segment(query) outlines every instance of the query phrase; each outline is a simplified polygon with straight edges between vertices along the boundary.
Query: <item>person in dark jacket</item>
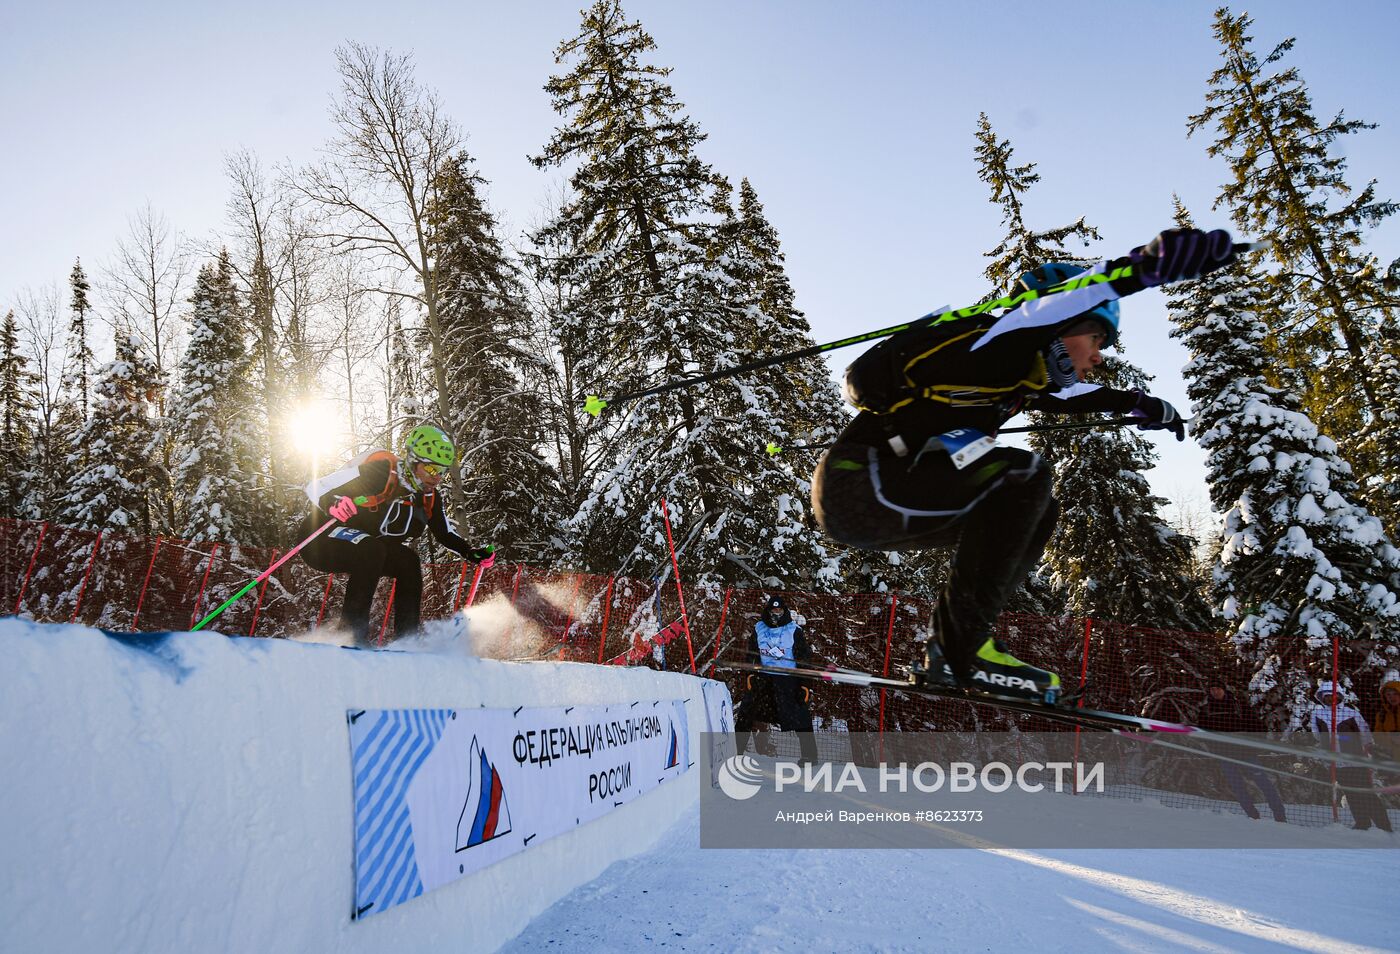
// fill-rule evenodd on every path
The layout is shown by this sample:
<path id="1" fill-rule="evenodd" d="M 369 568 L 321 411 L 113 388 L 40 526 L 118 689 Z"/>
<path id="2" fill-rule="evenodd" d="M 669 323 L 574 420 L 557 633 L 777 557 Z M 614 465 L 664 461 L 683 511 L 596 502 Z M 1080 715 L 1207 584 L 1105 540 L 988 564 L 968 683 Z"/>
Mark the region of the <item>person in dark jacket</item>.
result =
<path id="1" fill-rule="evenodd" d="M 1346 703 L 1344 693 L 1328 679 L 1320 682 L 1314 694 L 1315 705 L 1308 718 L 1309 728 L 1318 742 L 1334 751 L 1354 756 L 1371 756 L 1373 746 L 1369 725 L 1359 711 Z M 1383 831 L 1393 831 L 1385 806 L 1373 790 L 1370 770 L 1362 766 L 1337 766 L 1336 779 L 1338 784 L 1348 789 L 1346 799 L 1354 819 L 1353 829 L 1366 830 L 1374 824 Z"/>
<path id="2" fill-rule="evenodd" d="M 1247 782 L 1253 782 L 1268 804 L 1275 820 L 1279 822 L 1287 822 L 1285 808 L 1278 790 L 1264 770 L 1258 767 L 1253 753 L 1247 747 L 1223 745 L 1211 747 L 1218 754 L 1236 761 L 1219 763 L 1224 781 L 1237 802 L 1250 818 L 1259 819 L 1260 815 Z M 1247 712 L 1228 689 L 1220 685 L 1213 685 L 1207 688 L 1207 695 L 1203 708 L 1198 714 L 1196 723 L 1200 728 L 1218 732 L 1263 732 L 1263 725 L 1252 712 Z M 1249 765 L 1238 765 L 1245 761 Z"/>
<path id="3" fill-rule="evenodd" d="M 339 623 L 360 647 L 369 647 L 369 611 L 380 578 L 389 577 L 395 581 L 394 601 L 396 632 L 401 637 L 415 632 L 420 625 L 422 581 L 421 561 L 411 544 L 427 528 L 444 547 L 487 568 L 494 563 L 494 547 L 476 548 L 458 535 L 446 514 L 439 488 L 444 475 L 455 461 L 455 449 L 447 433 L 433 425 L 419 425 L 408 432 L 402 458 L 382 449 L 363 452 L 336 472 L 311 482 L 305 489 L 313 507 L 304 524 L 306 535 L 333 517 L 339 524 L 316 538 L 301 551 L 306 563 L 319 571 L 349 575 Z"/>
<path id="4" fill-rule="evenodd" d="M 1023 663 L 993 636 L 995 619 L 1039 559 L 1054 530 L 1058 512 L 1050 463 L 1034 452 L 997 443 L 998 432 L 1013 415 L 1029 409 L 1054 414 L 1107 413 L 1137 417 L 1142 428 L 1167 430 L 1184 440 L 1184 419 L 1168 402 L 1139 390 L 1123 390 L 1087 383 L 1086 378 L 1119 336 L 1119 298 L 1148 288 L 1198 277 L 1233 262 L 1236 252 L 1228 232 L 1171 228 L 1126 256 L 1087 268 L 1063 262 L 1047 262 L 1022 275 L 1009 299 L 931 316 L 859 356 L 846 373 L 846 396 L 861 411 L 820 459 L 811 484 L 814 515 L 828 535 L 843 545 L 876 551 L 954 548 L 951 571 L 936 603 L 933 632 L 913 673 L 917 681 L 960 686 L 1054 702 L 1062 689 L 1058 674 Z"/>
<path id="5" fill-rule="evenodd" d="M 815 739 L 812 733 L 812 717 L 807 702 L 807 690 L 797 678 L 781 675 L 783 671 L 808 666 L 810 659 L 810 651 L 803 628 L 796 622 L 782 597 L 775 595 L 767 601 L 763 613 L 751 631 L 748 648 L 749 662 L 760 665 L 775 674 L 758 673 L 748 674 L 745 691 L 735 706 L 735 727 L 737 738 L 737 752 L 745 752 L 756 722 L 776 723 L 782 730 L 798 733 L 802 760 L 808 762 L 817 762 Z"/>

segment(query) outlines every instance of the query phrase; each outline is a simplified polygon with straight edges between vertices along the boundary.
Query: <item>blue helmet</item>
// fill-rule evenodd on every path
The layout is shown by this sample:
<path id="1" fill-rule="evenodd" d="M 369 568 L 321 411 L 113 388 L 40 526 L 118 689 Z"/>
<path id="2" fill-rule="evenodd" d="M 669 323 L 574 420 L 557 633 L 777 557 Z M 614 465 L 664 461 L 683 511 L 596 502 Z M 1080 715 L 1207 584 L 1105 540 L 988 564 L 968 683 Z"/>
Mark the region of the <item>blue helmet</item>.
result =
<path id="1" fill-rule="evenodd" d="M 1032 290 L 1041 291 L 1057 285 L 1086 271 L 1084 267 L 1062 262 L 1049 262 L 1041 265 L 1022 275 L 1015 286 L 1014 292 Z M 1103 347 L 1107 348 L 1115 345 L 1118 339 L 1120 311 L 1119 302 L 1115 298 L 1075 317 L 1067 326 L 1086 318 L 1096 319 L 1104 325 L 1107 338 Z"/>

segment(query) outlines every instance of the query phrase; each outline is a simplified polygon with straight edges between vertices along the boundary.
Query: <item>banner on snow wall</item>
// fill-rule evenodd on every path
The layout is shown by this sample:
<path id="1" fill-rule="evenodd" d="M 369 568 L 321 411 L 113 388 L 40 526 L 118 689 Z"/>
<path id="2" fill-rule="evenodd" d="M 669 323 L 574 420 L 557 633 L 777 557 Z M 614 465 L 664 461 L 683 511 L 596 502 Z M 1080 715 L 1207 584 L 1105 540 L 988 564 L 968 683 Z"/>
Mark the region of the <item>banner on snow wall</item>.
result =
<path id="1" fill-rule="evenodd" d="M 719 781 L 718 777 L 719 769 L 729 757 L 736 755 L 736 742 L 732 699 L 727 684 L 707 679 L 701 686 L 707 717 L 706 735 L 702 736 L 702 744 L 709 746 L 708 764 L 711 770 L 710 784 L 712 788 L 718 787 Z"/>
<path id="2" fill-rule="evenodd" d="M 456 709 L 359 710 L 348 713 L 354 782 L 356 879 L 355 919 L 373 915 L 597 818 L 686 771 L 691 763 L 685 701 L 677 699 L 614 705 L 504 709 Z"/>

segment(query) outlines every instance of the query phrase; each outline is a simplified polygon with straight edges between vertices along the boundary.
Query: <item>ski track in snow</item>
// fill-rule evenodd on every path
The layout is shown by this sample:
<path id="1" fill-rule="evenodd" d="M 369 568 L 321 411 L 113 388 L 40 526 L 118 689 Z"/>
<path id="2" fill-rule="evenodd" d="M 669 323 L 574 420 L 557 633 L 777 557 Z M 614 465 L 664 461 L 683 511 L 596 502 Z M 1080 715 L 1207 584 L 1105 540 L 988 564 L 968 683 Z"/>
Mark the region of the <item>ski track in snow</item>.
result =
<path id="1" fill-rule="evenodd" d="M 698 809 L 668 832 L 654 851 L 615 865 L 559 902 L 502 950 L 511 952 L 625 950 L 651 947 L 684 952 L 959 951 L 1271 951 L 1356 952 L 1400 949 L 1400 920 L 1394 916 L 1393 886 L 1400 883 L 1400 861 L 1393 852 L 1301 850 L 1091 850 L 1040 852 L 1007 849 L 885 850 L 701 850 Z"/>

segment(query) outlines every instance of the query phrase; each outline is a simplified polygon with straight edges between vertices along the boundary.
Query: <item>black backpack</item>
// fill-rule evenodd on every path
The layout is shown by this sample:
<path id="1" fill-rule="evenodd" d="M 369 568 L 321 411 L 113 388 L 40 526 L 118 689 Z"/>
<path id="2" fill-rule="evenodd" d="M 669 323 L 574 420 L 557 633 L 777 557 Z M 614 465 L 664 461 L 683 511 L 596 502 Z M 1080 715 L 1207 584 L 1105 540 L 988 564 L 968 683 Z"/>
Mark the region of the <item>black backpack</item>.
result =
<path id="1" fill-rule="evenodd" d="M 944 350 L 960 342 L 978 337 L 992 325 L 997 318 L 984 312 L 969 315 L 952 312 L 927 316 L 906 329 L 880 342 L 859 356 L 845 371 L 844 395 L 848 403 L 860 410 L 886 416 L 920 398 L 958 406 L 985 406 L 995 404 L 1024 387 L 1039 390 L 1047 387 L 1048 379 L 1043 359 L 1037 362 L 1029 379 L 1001 386 L 990 386 L 930 381 L 930 363 L 945 358 L 969 360 L 964 349 Z M 923 383 L 914 381 L 915 369 L 921 365 Z"/>

